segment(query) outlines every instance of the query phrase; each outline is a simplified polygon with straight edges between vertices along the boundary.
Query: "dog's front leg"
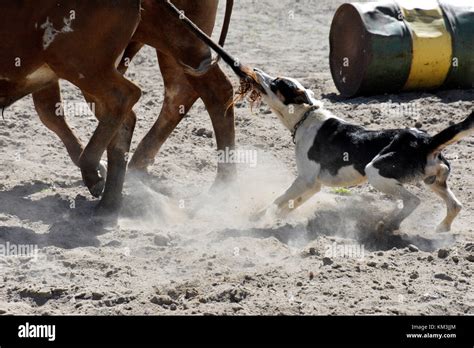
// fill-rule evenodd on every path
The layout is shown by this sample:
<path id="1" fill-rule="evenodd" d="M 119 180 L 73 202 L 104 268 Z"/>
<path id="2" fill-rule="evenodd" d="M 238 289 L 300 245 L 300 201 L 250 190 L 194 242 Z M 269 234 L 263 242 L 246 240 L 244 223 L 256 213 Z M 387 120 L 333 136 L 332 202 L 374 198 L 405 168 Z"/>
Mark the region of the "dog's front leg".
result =
<path id="1" fill-rule="evenodd" d="M 267 212 L 278 217 L 284 217 L 292 211 L 300 206 L 315 194 L 321 190 L 321 186 L 320 182 L 310 181 L 301 177 L 297 177 L 296 179 L 287 191 L 283 195 L 276 199 L 270 207 L 260 212 L 253 216 L 252 220 L 257 220 L 267 214 Z"/>

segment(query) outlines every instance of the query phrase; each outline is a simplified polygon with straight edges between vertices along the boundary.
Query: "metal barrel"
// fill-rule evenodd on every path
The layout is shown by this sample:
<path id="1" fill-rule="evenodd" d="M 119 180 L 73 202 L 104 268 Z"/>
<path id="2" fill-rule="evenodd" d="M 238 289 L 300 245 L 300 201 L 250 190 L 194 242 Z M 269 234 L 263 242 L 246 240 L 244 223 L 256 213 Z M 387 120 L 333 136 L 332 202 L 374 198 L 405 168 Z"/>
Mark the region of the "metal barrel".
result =
<path id="1" fill-rule="evenodd" d="M 443 87 L 450 88 L 473 88 L 474 6 L 467 3 L 473 0 L 399 0 L 378 2 L 343 4 L 336 12 L 331 26 L 330 39 L 330 68 L 335 85 L 342 95 L 349 97 L 360 95 L 376 94 L 406 90 L 425 90 Z"/>
<path id="2" fill-rule="evenodd" d="M 453 58 L 451 70 L 446 80 L 445 85 L 446 88 L 474 88 L 474 0 L 441 0 L 440 5 L 449 24 L 449 27 L 453 40 L 452 44 L 453 48 Z"/>

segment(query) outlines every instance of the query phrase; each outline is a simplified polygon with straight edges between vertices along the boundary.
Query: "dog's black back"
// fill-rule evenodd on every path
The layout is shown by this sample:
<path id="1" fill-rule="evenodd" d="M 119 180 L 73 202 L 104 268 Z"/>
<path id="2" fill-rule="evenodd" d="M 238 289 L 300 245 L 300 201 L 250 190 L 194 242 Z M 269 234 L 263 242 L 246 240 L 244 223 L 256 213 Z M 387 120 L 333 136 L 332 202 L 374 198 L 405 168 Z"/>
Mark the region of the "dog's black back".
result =
<path id="1" fill-rule="evenodd" d="M 378 169 L 381 176 L 388 178 L 392 178 L 402 183 L 422 178 L 424 176 L 429 154 L 433 152 L 431 147 L 432 137 L 424 132 L 410 129 L 400 130 L 391 143 L 379 153 L 380 160 L 373 164 Z M 437 157 L 442 161 L 450 168 L 449 164 L 445 158 L 440 153 Z"/>
<path id="2" fill-rule="evenodd" d="M 336 176 L 341 168 L 352 165 L 361 175 L 366 176 L 365 168 L 377 155 L 385 160 L 379 162 L 376 166 L 382 176 L 395 179 L 401 182 L 408 182 L 424 175 L 428 157 L 435 149 L 433 144 L 438 142 L 439 135 L 433 137 L 425 132 L 414 129 L 395 129 L 372 131 L 360 126 L 347 123 L 336 118 L 331 118 L 324 122 L 316 135 L 312 145 L 308 152 L 308 158 L 321 166 L 321 171 L 325 171 L 331 175 Z M 437 157 L 450 168 L 449 162 L 440 152 Z M 443 142 L 445 137 L 443 133 Z"/>
<path id="3" fill-rule="evenodd" d="M 386 147 L 393 141 L 397 134 L 404 130 L 398 129 L 375 131 L 368 130 L 361 126 L 350 124 L 335 118 L 330 118 L 324 122 L 316 135 L 313 144 L 308 152 L 308 158 L 321 165 L 321 171 L 325 171 L 336 177 L 340 168 L 352 165 L 361 175 L 365 176 L 365 167 Z"/>

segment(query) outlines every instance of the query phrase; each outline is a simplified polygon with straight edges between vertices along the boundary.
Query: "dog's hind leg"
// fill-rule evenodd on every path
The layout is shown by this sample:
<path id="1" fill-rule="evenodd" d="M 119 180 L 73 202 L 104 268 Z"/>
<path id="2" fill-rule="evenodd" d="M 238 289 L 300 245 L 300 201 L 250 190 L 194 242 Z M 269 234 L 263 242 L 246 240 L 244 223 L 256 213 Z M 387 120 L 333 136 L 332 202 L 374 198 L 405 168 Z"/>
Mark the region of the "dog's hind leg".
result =
<path id="1" fill-rule="evenodd" d="M 378 162 L 371 162 L 365 169 L 369 182 L 373 187 L 397 200 L 403 200 L 403 208 L 396 208 L 390 215 L 384 227 L 390 230 L 395 230 L 399 229 L 401 224 L 419 205 L 421 201 L 417 196 L 413 194 L 403 187 L 402 183 L 395 179 L 382 176 L 377 168 L 373 166 Z"/>
<path id="2" fill-rule="evenodd" d="M 436 194 L 443 199 L 446 204 L 447 210 L 447 214 L 445 218 L 438 226 L 436 230 L 438 232 L 450 232 L 452 223 L 456 217 L 462 209 L 462 205 L 457 199 L 449 188 L 447 184 L 447 180 L 449 176 L 450 172 L 449 168 L 446 164 L 442 164 L 434 182 L 428 184 L 432 191 Z"/>

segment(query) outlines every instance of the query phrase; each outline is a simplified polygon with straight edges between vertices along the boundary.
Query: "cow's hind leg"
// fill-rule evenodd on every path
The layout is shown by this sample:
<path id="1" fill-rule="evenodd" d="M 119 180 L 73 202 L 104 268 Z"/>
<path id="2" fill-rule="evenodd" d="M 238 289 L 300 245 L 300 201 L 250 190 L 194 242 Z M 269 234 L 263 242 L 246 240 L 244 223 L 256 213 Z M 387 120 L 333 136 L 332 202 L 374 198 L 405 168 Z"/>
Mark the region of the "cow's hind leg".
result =
<path id="1" fill-rule="evenodd" d="M 451 230 L 452 223 L 456 217 L 462 209 L 462 204 L 459 202 L 450 189 L 447 184 L 447 180 L 450 174 L 450 170 L 446 164 L 441 164 L 439 170 L 435 180 L 432 182 L 426 182 L 433 192 L 443 199 L 446 204 L 447 210 L 447 214 L 445 218 L 438 226 L 436 230 L 438 232 L 447 232 Z"/>
<path id="2" fill-rule="evenodd" d="M 64 144 L 74 164 L 79 165 L 79 158 L 83 150 L 81 143 L 72 131 L 66 122 L 63 108 L 61 102 L 61 97 L 59 85 L 57 82 L 44 88 L 37 92 L 33 93 L 33 99 L 36 110 L 43 124 L 57 135 Z"/>
<path id="3" fill-rule="evenodd" d="M 189 80 L 194 88 L 199 94 L 203 101 L 211 118 L 212 123 L 216 139 L 218 152 L 233 151 L 235 148 L 235 136 L 234 109 L 232 104 L 234 95 L 233 85 L 218 65 L 216 65 L 207 73 L 202 76 L 189 76 Z M 233 179 L 236 174 L 236 167 L 235 163 L 225 163 L 218 163 L 218 170 L 215 184 L 219 184 L 227 182 Z"/>
<path id="4" fill-rule="evenodd" d="M 107 148 L 108 169 L 107 180 L 106 179 L 104 194 L 98 208 L 98 215 L 107 215 L 118 212 L 121 206 L 122 200 L 122 196 L 120 193 L 122 192 L 128 159 L 128 154 L 136 122 L 136 115 L 132 110 L 127 116 L 124 122 L 115 136 Z"/>
<path id="5" fill-rule="evenodd" d="M 158 119 L 154 125 L 140 143 L 132 158 L 130 164 L 130 168 L 136 170 L 145 171 L 148 166 L 154 163 L 155 158 L 161 147 L 198 98 L 198 94 L 194 90 L 184 75 L 183 68 L 177 63 L 173 57 L 158 52 L 158 56 L 160 67 L 163 77 L 165 88 L 165 94 L 163 106 Z"/>
<path id="6" fill-rule="evenodd" d="M 117 135 L 123 124 L 130 116 L 132 108 L 140 97 L 141 93 L 140 89 L 121 75 L 118 71 L 114 70 L 98 76 L 98 79 L 81 79 L 75 82 L 80 89 L 87 95 L 88 99 L 95 103 L 95 113 L 99 123 L 92 137 L 80 157 L 79 163 L 85 184 L 89 189 L 92 195 L 97 197 L 101 195 L 105 184 L 104 178 L 100 176 L 98 171 L 101 157 L 113 140 Z M 108 196 L 114 197 L 119 202 L 121 198 L 121 186 L 124 184 L 119 182 L 123 175 L 117 172 L 112 172 L 109 170 L 107 176 L 113 178 L 113 182 L 118 184 L 114 187 L 107 185 L 107 192 L 104 193 L 104 204 L 110 203 L 114 200 Z M 111 165 L 109 169 L 121 168 L 121 166 Z M 122 144 L 124 141 L 118 140 L 114 144 Z M 132 121 L 128 120 L 129 128 Z"/>

